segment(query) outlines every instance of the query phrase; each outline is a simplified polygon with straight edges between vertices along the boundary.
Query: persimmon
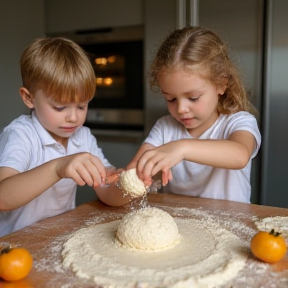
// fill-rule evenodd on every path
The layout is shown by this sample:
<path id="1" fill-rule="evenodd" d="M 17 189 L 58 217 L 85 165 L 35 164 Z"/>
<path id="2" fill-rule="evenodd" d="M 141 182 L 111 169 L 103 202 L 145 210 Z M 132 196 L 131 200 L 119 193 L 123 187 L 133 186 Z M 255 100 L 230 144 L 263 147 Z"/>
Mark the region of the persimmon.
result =
<path id="1" fill-rule="evenodd" d="M 30 253 L 27 249 L 18 247 L 7 247 L 2 249 L 0 253 L 0 278 L 1 278 L 7 281 L 15 281 L 20 280 L 26 277 L 29 273 L 32 267 L 33 263 L 33 259 Z"/>
<path id="2" fill-rule="evenodd" d="M 274 263 L 280 260 L 285 256 L 287 249 L 287 247 L 284 238 L 279 234 L 282 234 L 277 232 L 273 229 L 270 231 L 272 232 L 260 231 L 254 235 L 251 241 L 250 245 L 251 251 L 255 257 L 265 262 L 270 263 Z"/>

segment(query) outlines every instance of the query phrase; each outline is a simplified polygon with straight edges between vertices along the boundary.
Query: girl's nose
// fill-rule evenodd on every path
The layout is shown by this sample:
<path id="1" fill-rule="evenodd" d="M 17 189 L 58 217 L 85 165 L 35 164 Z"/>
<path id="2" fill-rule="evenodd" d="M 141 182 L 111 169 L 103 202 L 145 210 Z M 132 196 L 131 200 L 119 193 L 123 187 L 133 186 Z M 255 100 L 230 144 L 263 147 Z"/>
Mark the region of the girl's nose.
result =
<path id="1" fill-rule="evenodd" d="M 188 110 L 188 106 L 186 102 L 187 101 L 182 100 L 178 100 L 178 113 L 181 114 L 182 114 L 188 111 L 189 109 Z"/>

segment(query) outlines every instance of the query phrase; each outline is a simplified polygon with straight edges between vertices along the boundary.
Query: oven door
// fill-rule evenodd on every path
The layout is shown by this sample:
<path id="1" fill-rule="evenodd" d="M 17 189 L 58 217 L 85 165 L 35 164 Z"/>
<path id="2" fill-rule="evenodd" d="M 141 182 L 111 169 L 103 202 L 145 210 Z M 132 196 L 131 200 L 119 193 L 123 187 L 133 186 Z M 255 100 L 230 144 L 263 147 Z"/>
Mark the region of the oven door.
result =
<path id="1" fill-rule="evenodd" d="M 117 42 L 101 43 L 82 45 L 82 48 L 88 53 L 95 72 L 96 90 L 95 96 L 89 104 L 90 108 L 105 109 L 143 109 L 144 105 L 143 76 L 143 41 L 129 41 L 125 42 Z"/>

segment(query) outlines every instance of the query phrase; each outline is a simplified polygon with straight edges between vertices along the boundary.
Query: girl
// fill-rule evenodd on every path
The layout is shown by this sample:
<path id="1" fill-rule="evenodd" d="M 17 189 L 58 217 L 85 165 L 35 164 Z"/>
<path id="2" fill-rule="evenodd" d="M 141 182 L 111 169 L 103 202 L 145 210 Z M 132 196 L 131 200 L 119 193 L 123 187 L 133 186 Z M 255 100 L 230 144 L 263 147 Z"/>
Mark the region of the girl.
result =
<path id="1" fill-rule="evenodd" d="M 170 115 L 160 118 L 126 169 L 136 167 L 138 176 L 147 184 L 151 184 L 151 177 L 162 170 L 162 182 L 165 186 L 163 191 L 179 194 L 236 201 L 250 203 L 251 188 L 250 183 L 251 159 L 256 156 L 260 146 L 261 138 L 255 117 L 255 110 L 249 101 L 238 72 L 230 60 L 224 44 L 215 33 L 210 30 L 198 27 L 188 27 L 171 33 L 160 47 L 150 68 L 150 83 L 152 88 L 159 87 L 166 101 Z"/>
<path id="2" fill-rule="evenodd" d="M 114 169 L 104 156 L 95 138 L 87 127 L 83 127 L 85 120 L 89 101 L 93 98 L 95 91 L 95 75 L 91 63 L 81 48 L 69 39 L 44 37 L 35 40 L 23 53 L 21 59 L 21 70 L 23 85 L 20 89 L 20 94 L 23 101 L 31 111 L 31 115 L 22 115 L 10 123 L 0 135 L 0 236 L 3 236 L 42 219 L 62 213 L 75 207 L 75 196 L 77 185 L 86 185 L 93 186 L 100 199 L 108 205 L 117 206 L 129 203 L 129 198 L 123 198 L 122 191 L 112 188 L 99 188 L 111 173 L 112 182 Z"/>

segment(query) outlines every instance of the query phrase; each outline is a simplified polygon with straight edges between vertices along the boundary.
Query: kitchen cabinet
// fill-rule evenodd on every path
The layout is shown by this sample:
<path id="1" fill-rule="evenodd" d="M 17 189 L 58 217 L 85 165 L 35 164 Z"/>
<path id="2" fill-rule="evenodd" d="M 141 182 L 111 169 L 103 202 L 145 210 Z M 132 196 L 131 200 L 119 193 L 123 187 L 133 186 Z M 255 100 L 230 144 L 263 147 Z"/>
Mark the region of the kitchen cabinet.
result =
<path id="1" fill-rule="evenodd" d="M 69 31 L 97 29 L 110 27 L 131 26 L 143 25 L 143 15 L 142 0 L 95 0 L 72 0 L 68 1 L 64 0 L 45 0 L 46 26 L 46 32 L 50 34 Z"/>

